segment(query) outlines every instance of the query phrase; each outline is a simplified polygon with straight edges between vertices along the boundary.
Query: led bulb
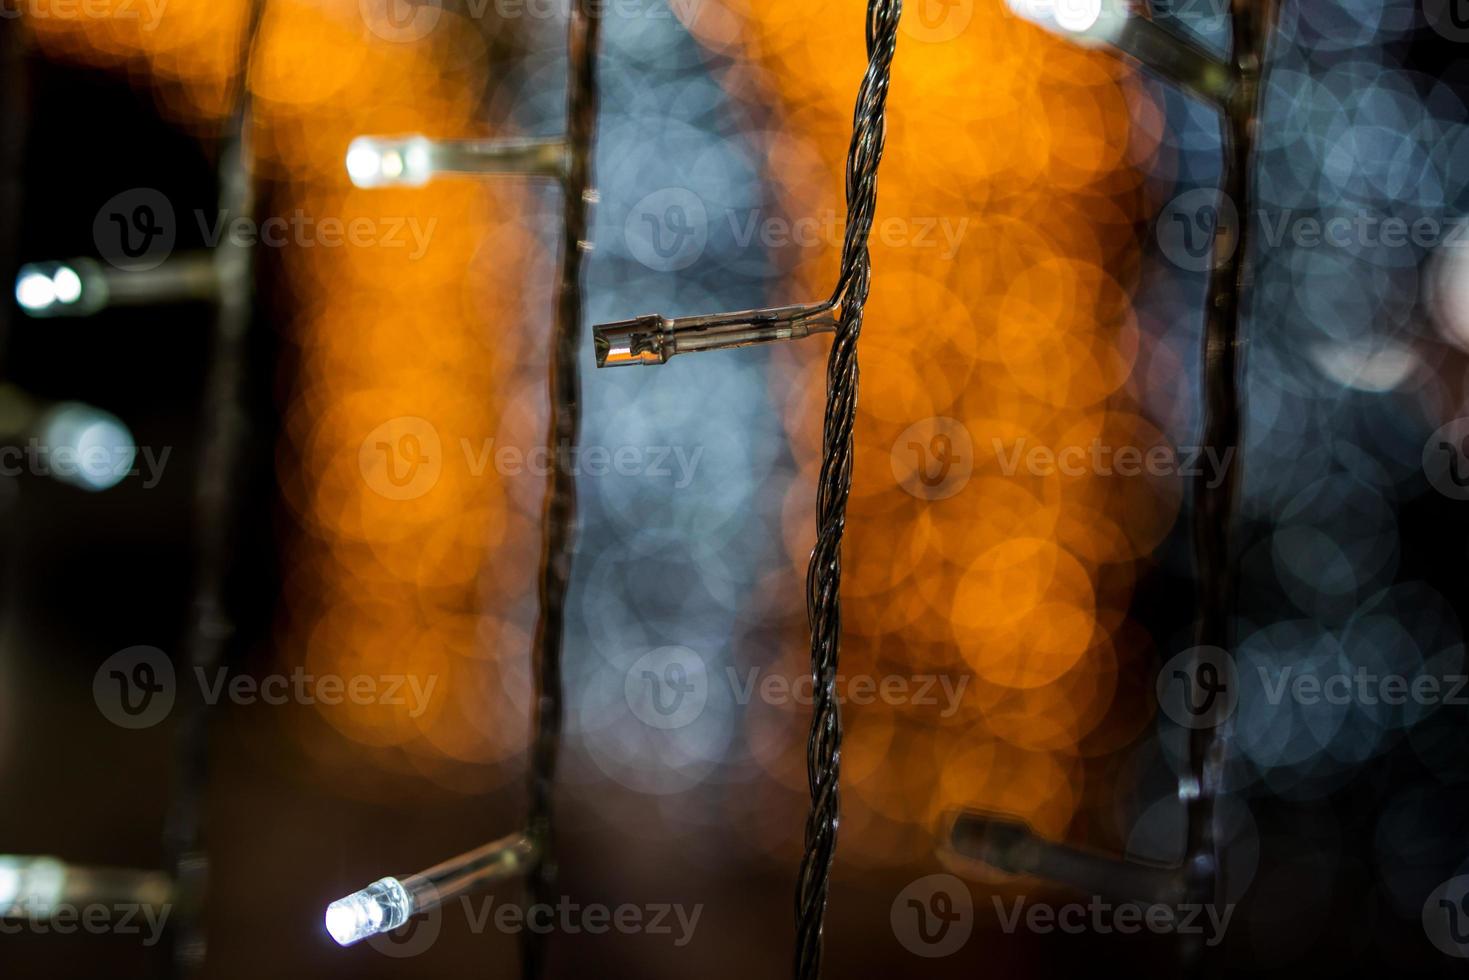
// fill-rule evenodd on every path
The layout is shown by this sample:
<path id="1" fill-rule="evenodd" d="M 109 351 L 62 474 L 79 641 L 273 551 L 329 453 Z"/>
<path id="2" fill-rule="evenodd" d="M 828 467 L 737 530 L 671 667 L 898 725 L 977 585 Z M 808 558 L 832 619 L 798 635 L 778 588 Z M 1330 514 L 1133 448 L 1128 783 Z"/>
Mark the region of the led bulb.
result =
<path id="1" fill-rule="evenodd" d="M 325 929 L 339 945 L 348 946 L 377 934 L 389 932 L 403 925 L 417 909 L 410 893 L 397 878 L 386 877 L 352 895 L 331 903 L 325 914 Z"/>
<path id="2" fill-rule="evenodd" d="M 15 289 L 15 297 L 20 306 L 28 312 L 44 312 L 58 301 L 56 288 L 51 277 L 35 270 L 30 266 L 22 269 L 17 278 Z"/>
<path id="3" fill-rule="evenodd" d="M 79 402 L 69 402 L 56 405 L 41 420 L 38 438 L 52 453 L 53 462 L 52 471 L 58 480 L 92 491 L 104 490 L 116 485 L 132 470 L 136 455 L 134 439 L 126 425 L 110 413 Z M 64 448 L 72 460 L 63 467 L 56 453 Z"/>
<path id="4" fill-rule="evenodd" d="M 1018 16 L 1047 30 L 1087 45 L 1116 44 L 1130 15 L 1127 5 L 1121 0 L 1007 0 L 1008 7 Z"/>
<path id="5" fill-rule="evenodd" d="M 353 184 L 361 189 L 395 185 L 419 186 L 427 182 L 434 171 L 431 141 L 421 136 L 390 138 L 364 136 L 352 140 L 346 155 L 346 167 Z"/>
<path id="6" fill-rule="evenodd" d="M 33 263 L 22 266 L 17 275 L 15 293 L 16 301 L 27 314 L 38 317 L 61 315 L 82 315 L 94 312 L 106 302 L 108 289 L 102 268 L 90 260 L 80 259 L 66 263 L 52 262 Z"/>
<path id="7" fill-rule="evenodd" d="M 53 908 L 61 903 L 64 895 L 67 872 L 66 866 L 55 858 L 0 856 L 0 917 L 10 914 L 28 914 Z"/>

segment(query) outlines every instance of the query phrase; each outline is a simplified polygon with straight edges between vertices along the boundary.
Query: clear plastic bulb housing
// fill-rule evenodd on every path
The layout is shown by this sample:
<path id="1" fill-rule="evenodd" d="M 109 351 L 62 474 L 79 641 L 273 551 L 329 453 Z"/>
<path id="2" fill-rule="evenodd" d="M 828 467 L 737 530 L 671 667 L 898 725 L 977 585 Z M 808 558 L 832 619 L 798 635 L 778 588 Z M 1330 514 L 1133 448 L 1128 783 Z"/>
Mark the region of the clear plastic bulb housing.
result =
<path id="1" fill-rule="evenodd" d="M 403 925 L 416 912 L 415 903 L 409 891 L 397 878 L 386 877 L 351 895 L 330 904 L 325 914 L 325 929 L 340 946 L 348 946 L 375 935 L 392 931 Z"/>
<path id="2" fill-rule="evenodd" d="M 390 138 L 363 136 L 353 140 L 348 148 L 345 161 L 348 174 L 354 185 L 360 188 L 371 188 L 387 186 L 420 186 L 426 183 L 434 172 L 432 146 L 429 140 L 421 136 Z"/>

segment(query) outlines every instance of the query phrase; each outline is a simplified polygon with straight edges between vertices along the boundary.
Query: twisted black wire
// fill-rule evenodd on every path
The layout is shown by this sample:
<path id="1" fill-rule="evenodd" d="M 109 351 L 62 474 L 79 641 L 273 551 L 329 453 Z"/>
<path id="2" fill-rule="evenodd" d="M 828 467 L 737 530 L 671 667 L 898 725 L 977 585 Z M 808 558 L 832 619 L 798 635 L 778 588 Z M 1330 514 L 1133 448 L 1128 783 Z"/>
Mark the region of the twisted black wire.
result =
<path id="1" fill-rule="evenodd" d="M 246 336 L 252 314 L 252 257 L 250 248 L 225 238 L 212 255 L 219 283 L 212 352 L 202 397 L 201 458 L 195 489 L 196 576 L 184 671 L 212 672 L 221 662 L 234 628 L 225 603 L 225 583 L 233 542 L 231 517 L 248 427 L 242 402 L 246 365 Z M 208 780 L 209 727 L 212 711 L 196 685 L 184 684 L 181 690 L 192 692 L 175 733 L 175 785 L 164 830 L 164 851 L 173 873 L 175 914 L 170 925 L 170 961 L 166 968 L 172 976 L 189 976 L 201 967 L 207 950 L 201 922 L 209 869 L 202 812 Z M 264 0 L 253 0 L 247 11 L 237 62 L 235 109 L 222 135 L 219 168 L 219 206 L 231 217 L 252 215 L 254 198 L 247 150 L 250 100 L 248 86 L 249 66 L 263 12 Z"/>
<path id="2" fill-rule="evenodd" d="M 562 654 L 566 595 L 574 556 L 576 513 L 576 487 L 571 461 L 581 424 L 579 359 L 583 308 L 582 266 L 588 248 L 589 206 L 595 195 L 591 188 L 591 154 L 598 100 L 596 67 L 601 21 L 601 0 L 578 0 L 568 23 L 567 167 L 563 179 L 563 234 L 555 325 L 550 351 L 548 448 L 552 466 L 544 501 L 542 550 L 539 585 L 539 617 L 536 630 L 535 713 L 529 784 L 529 813 L 527 831 L 536 846 L 536 859 L 526 878 L 524 900 L 527 911 L 536 905 L 551 903 L 556 871 L 552 832 L 552 797 L 563 722 Z M 544 968 L 544 936 L 535 929 L 522 929 L 520 935 L 522 976 L 529 980 L 541 976 Z"/>
<path id="3" fill-rule="evenodd" d="M 814 697 L 807 761 L 811 809 L 805 829 L 805 847 L 796 897 L 797 933 L 795 976 L 811 980 L 820 976 L 824 919 L 840 814 L 839 781 L 842 726 L 835 689 L 841 626 L 840 598 L 841 548 L 852 469 L 852 445 L 858 388 L 857 345 L 872 273 L 867 242 L 875 213 L 877 172 L 885 141 L 885 108 L 902 0 L 869 0 L 865 39 L 869 61 L 856 101 L 846 175 L 847 218 L 839 279 L 831 301 L 841 309 L 828 364 L 822 464 L 817 495 L 817 538 L 808 567 L 807 596 Z"/>

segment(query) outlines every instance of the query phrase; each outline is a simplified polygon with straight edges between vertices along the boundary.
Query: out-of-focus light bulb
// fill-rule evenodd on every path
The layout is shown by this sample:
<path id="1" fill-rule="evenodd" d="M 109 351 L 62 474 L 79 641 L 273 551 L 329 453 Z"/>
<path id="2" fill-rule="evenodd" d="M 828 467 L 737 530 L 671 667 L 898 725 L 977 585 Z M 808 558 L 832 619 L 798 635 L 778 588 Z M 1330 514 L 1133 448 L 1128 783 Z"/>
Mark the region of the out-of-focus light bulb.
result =
<path id="1" fill-rule="evenodd" d="M 26 266 L 18 276 L 15 288 L 15 297 L 20 306 L 28 312 L 43 312 L 57 302 L 57 290 L 51 277 Z"/>
<path id="2" fill-rule="evenodd" d="M 397 878 L 386 877 L 351 895 L 331 903 L 325 914 L 325 929 L 339 945 L 348 946 L 377 934 L 389 932 L 402 926 L 416 912 L 414 900 L 408 890 Z"/>
<path id="3" fill-rule="evenodd" d="M 74 303 L 81 297 L 83 289 L 82 280 L 75 270 L 68 266 L 62 266 L 51 276 L 57 301 L 66 304 Z"/>
<path id="4" fill-rule="evenodd" d="M 1007 4 L 1014 14 L 1045 29 L 1085 44 L 1098 45 L 1115 43 L 1121 35 L 1123 26 L 1131 15 L 1123 0 L 1007 0 Z"/>
<path id="5" fill-rule="evenodd" d="M 67 867 L 57 859 L 45 857 L 21 857 L 0 855 L 0 917 L 9 914 L 28 914 L 52 908 L 60 904 L 64 896 L 67 873 Z"/>
<path id="6" fill-rule="evenodd" d="M 61 403 L 48 412 L 41 422 L 38 438 L 50 453 L 50 470 L 56 479 L 90 491 L 101 491 L 116 485 L 131 471 L 136 458 L 134 439 L 127 426 L 114 416 L 97 408 L 77 402 Z M 69 457 L 64 460 L 58 453 L 64 449 Z"/>
<path id="7" fill-rule="evenodd" d="M 419 186 L 427 182 L 434 172 L 432 148 L 430 141 L 421 136 L 390 138 L 365 136 L 354 139 L 349 146 L 346 157 L 347 171 L 354 185 L 361 188 L 369 188 L 394 185 Z"/>
<path id="8" fill-rule="evenodd" d="M 569 149 L 565 139 L 527 138 L 472 140 L 431 140 L 419 135 L 393 138 L 364 136 L 352 140 L 346 156 L 346 168 L 354 185 L 361 188 L 422 185 L 435 175 L 515 175 L 561 178 L 567 174 L 569 166 Z"/>
<path id="9" fill-rule="evenodd" d="M 66 262 L 43 262 L 26 264 L 18 271 L 15 288 L 17 304 L 29 315 L 40 317 L 56 315 L 84 315 L 96 311 L 106 302 L 109 292 L 101 266 L 91 260 L 79 259 Z"/>

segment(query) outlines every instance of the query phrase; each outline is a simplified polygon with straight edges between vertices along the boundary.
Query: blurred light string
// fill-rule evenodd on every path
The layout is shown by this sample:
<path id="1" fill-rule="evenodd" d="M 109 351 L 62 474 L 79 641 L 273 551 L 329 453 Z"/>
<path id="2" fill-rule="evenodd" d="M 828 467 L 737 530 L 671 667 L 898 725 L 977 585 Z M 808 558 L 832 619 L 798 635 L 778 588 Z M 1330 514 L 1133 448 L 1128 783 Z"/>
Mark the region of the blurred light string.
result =
<path id="1" fill-rule="evenodd" d="M 1241 215 L 1250 216 L 1251 169 L 1262 89 L 1260 78 L 1276 7 L 1273 0 L 1233 0 L 1234 53 L 1229 68 L 1161 27 L 1137 28 L 1139 17 L 1115 0 L 1097 6 L 1096 15 L 1077 22 L 1060 16 L 1060 8 L 1032 0 L 1010 0 L 1011 9 L 1038 25 L 1088 46 L 1109 46 L 1220 109 L 1224 157 L 1220 193 Z M 1216 255 L 1205 300 L 1203 444 L 1219 459 L 1235 460 L 1240 440 L 1239 354 L 1241 297 L 1248 286 L 1248 216 L 1230 253 Z M 1240 469 L 1236 463 L 1223 475 L 1201 474 L 1194 479 L 1193 545 L 1196 576 L 1195 677 L 1203 655 L 1200 647 L 1231 649 L 1230 618 L 1235 592 L 1235 561 L 1230 544 Z M 1189 731 L 1188 776 L 1180 782 L 1179 795 L 1187 807 L 1183 891 L 1194 901 L 1213 903 L 1219 892 L 1220 861 L 1214 802 L 1223 786 L 1223 767 L 1229 731 L 1227 721 Z M 1093 862 L 1082 853 L 1028 836 L 1029 830 L 970 811 L 951 824 L 946 842 L 962 853 L 1010 871 L 1044 868 L 1075 884 L 1096 881 Z M 1152 885 L 1171 881 L 1165 869 L 1137 870 L 1124 861 L 1111 860 L 1112 872 L 1125 878 L 1143 876 Z"/>
<path id="2" fill-rule="evenodd" d="M 1261 77 L 1270 34 L 1276 21 L 1276 0 L 1232 0 L 1232 16 L 1235 87 L 1221 120 L 1222 155 L 1221 194 L 1241 215 L 1238 238 L 1228 256 L 1211 270 L 1206 298 L 1203 443 L 1221 459 L 1235 459 L 1222 480 L 1195 476 L 1192 534 L 1197 582 L 1196 650 L 1193 677 L 1200 676 L 1204 646 L 1233 651 L 1230 619 L 1236 593 L 1236 560 L 1231 543 L 1240 473 L 1241 402 L 1239 389 L 1241 300 L 1250 283 L 1248 261 L 1253 181 L 1251 175 L 1262 95 Z M 1223 785 L 1230 720 L 1224 719 L 1213 725 L 1192 729 L 1189 734 L 1189 785 L 1180 790 L 1187 804 L 1186 853 L 1196 900 L 1216 901 L 1221 867 L 1215 804 Z"/>
<path id="3" fill-rule="evenodd" d="M 858 378 L 857 346 L 872 269 L 867 245 L 876 207 L 876 180 L 885 138 L 885 110 L 902 0 L 871 0 L 867 9 L 865 37 L 869 61 L 856 100 L 846 175 L 847 218 L 838 280 L 830 299 L 823 304 L 680 318 L 647 315 L 594 327 L 598 367 L 663 363 L 679 352 L 736 348 L 830 332 L 836 333 L 828 363 L 822 460 L 817 499 L 817 539 L 807 573 L 807 611 L 810 624 L 813 713 L 807 751 L 807 780 L 811 802 L 796 898 L 797 939 L 793 972 L 803 980 L 820 976 L 824 919 L 840 814 L 841 719 L 836 685 L 840 646 L 841 542 L 851 481 Z"/>
<path id="4" fill-rule="evenodd" d="M 196 577 L 185 663 L 207 673 L 219 663 L 232 630 L 224 606 L 223 590 L 230 554 L 231 499 L 245 437 L 245 415 L 240 405 L 244 375 L 244 337 L 252 315 L 252 265 L 250 248 L 229 238 L 211 253 L 172 255 L 155 269 L 109 269 L 91 258 L 25 265 L 17 274 L 16 302 L 31 316 L 90 315 L 108 307 L 200 300 L 216 301 L 215 334 L 202 401 L 201 460 L 195 489 Z M 170 872 L 70 867 L 52 858 L 0 858 L 0 916 L 45 913 L 98 901 L 170 906 L 169 941 L 159 948 L 169 958 L 161 971 L 170 976 L 190 976 L 202 965 L 207 950 L 201 920 L 208 870 L 200 811 L 207 781 L 209 703 L 198 691 L 184 713 L 175 736 L 175 775 L 163 843 Z M 219 138 L 219 204 L 224 214 L 251 214 L 253 198 L 246 146 L 249 114 L 248 69 L 264 1 L 252 0 L 235 62 L 236 110 Z M 15 390 L 3 415 L 12 420 L 39 419 L 46 443 L 78 447 L 132 442 L 121 422 L 89 406 L 67 403 L 46 409 Z M 88 489 L 105 489 L 117 480 L 97 481 L 84 468 L 74 481 Z"/>
<path id="5" fill-rule="evenodd" d="M 185 659 L 186 666 L 203 676 L 219 667 L 234 630 L 225 602 L 225 584 L 233 548 L 233 502 L 242 472 L 242 458 L 248 436 L 246 411 L 243 405 L 247 355 L 246 339 L 253 312 L 253 250 L 249 244 L 226 235 L 211 255 L 218 285 L 213 347 L 202 395 L 201 455 L 194 492 L 194 523 L 197 539 L 195 585 Z M 175 784 L 164 834 L 164 852 L 174 874 L 176 912 L 172 920 L 172 976 L 190 976 L 202 966 L 207 952 L 202 920 L 209 873 L 202 813 L 208 776 L 210 705 L 197 685 L 185 685 L 192 692 L 175 733 Z M 250 151 L 251 104 L 249 74 L 266 0 L 250 0 L 239 45 L 235 75 L 234 112 L 225 125 L 219 145 L 219 206 L 223 215 L 253 217 L 255 204 Z"/>
<path id="6" fill-rule="evenodd" d="M 386 878 L 331 905 L 326 914 L 327 931 L 343 946 L 398 927 L 415 912 L 426 911 L 466 889 L 519 874 L 526 876 L 524 902 L 527 910 L 550 900 L 556 872 L 552 832 L 552 799 L 564 717 L 563 649 L 566 597 L 574 553 L 576 526 L 575 461 L 581 422 L 578 357 L 583 306 L 583 257 L 590 250 L 588 208 L 597 198 L 591 183 L 591 155 L 598 101 L 596 64 L 603 11 L 595 0 L 579 0 L 570 13 L 567 29 L 568 79 L 565 136 L 554 139 L 440 141 L 418 136 L 399 138 L 359 137 L 350 144 L 345 166 L 358 187 L 423 184 L 436 174 L 519 175 L 555 178 L 564 192 L 560 271 L 548 370 L 549 416 L 546 440 L 550 468 L 543 506 L 538 618 L 535 642 L 535 713 L 529 777 L 526 833 L 503 838 L 407 879 Z M 522 930 L 522 975 L 539 977 L 544 970 L 544 938 L 537 930 Z M 424 884 L 436 878 L 459 880 L 454 890 Z M 460 881 L 465 870 L 483 866 L 493 871 Z"/>

